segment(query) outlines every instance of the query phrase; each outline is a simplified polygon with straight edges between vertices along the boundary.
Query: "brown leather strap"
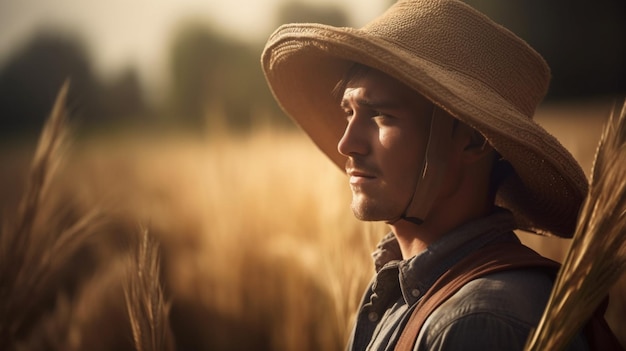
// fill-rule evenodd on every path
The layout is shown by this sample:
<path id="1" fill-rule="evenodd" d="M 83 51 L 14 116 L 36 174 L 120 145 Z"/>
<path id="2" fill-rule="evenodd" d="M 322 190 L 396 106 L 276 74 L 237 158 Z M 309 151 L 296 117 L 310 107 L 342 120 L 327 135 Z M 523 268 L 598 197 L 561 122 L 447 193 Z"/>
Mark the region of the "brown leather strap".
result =
<path id="1" fill-rule="evenodd" d="M 529 268 L 553 268 L 555 275 L 559 267 L 558 263 L 541 256 L 531 249 L 518 243 L 499 243 L 489 245 L 466 257 L 441 276 L 426 293 L 418 303 L 398 340 L 395 351 L 413 351 L 419 332 L 429 315 L 438 307 L 447 300 L 466 284 L 475 279 L 491 273 L 514 269 Z"/>

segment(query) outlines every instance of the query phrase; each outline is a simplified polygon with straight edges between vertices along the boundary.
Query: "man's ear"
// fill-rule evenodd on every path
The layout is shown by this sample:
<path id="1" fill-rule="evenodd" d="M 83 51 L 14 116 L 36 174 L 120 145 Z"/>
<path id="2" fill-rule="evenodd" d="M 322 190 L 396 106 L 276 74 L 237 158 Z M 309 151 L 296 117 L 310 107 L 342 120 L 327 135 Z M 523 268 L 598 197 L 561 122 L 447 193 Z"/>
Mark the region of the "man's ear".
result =
<path id="1" fill-rule="evenodd" d="M 465 163 L 473 163 L 493 153 L 494 149 L 483 135 L 474 129 L 464 124 L 460 124 L 457 131 L 459 134 L 460 140 L 463 144 L 462 158 Z"/>

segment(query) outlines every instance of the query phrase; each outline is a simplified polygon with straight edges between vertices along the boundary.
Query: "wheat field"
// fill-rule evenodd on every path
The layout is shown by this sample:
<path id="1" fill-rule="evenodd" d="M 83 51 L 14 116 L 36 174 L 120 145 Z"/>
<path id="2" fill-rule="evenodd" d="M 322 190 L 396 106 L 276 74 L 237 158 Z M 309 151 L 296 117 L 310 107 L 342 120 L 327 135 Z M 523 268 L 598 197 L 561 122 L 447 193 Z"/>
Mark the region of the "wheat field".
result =
<path id="1" fill-rule="evenodd" d="M 93 231 L 74 255 L 58 265 L 54 286 L 38 292 L 42 302 L 19 337 L 22 349 L 61 349 L 57 345 L 74 345 L 75 349 L 138 349 L 131 341 L 136 335 L 126 309 L 124 283 L 129 279 L 128 258 L 141 233 L 147 232 L 160 244 L 160 277 L 173 344 L 160 349 L 195 350 L 341 350 L 347 338 L 361 294 L 373 273 L 370 252 L 387 230 L 381 223 L 362 223 L 353 218 L 349 208 L 350 192 L 344 175 L 321 154 L 301 132 L 260 127 L 248 134 L 208 132 L 202 136 L 179 133 L 140 133 L 136 131 L 77 139 L 69 144 L 47 192 L 35 228 L 47 236 L 93 212 Z M 545 106 L 538 112 L 537 120 L 558 137 L 588 172 L 604 118 L 608 116 L 610 103 L 602 102 Z M 34 146 L 12 147 L 4 146 L 0 179 L 4 222 L 10 221 L 23 187 Z M 614 289 L 608 319 L 623 342 L 626 337 L 626 283 L 620 282 Z M 522 240 L 549 257 L 561 260 L 569 242 L 520 233 Z"/>

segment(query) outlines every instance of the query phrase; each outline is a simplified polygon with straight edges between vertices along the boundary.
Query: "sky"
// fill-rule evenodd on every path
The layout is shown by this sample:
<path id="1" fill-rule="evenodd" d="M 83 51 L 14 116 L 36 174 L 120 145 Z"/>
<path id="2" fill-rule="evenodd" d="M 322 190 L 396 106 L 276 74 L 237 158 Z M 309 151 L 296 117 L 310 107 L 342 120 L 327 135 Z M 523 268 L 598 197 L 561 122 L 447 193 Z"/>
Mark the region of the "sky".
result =
<path id="1" fill-rule="evenodd" d="M 207 22 L 237 38 L 253 41 L 263 41 L 272 33 L 275 22 L 274 13 L 280 4 L 289 0 L 104 0 L 0 0 L 0 65 L 8 59 L 9 55 L 37 30 L 53 28 L 69 32 L 77 32 L 87 44 L 87 49 L 97 72 L 106 75 L 127 66 L 136 66 L 144 83 L 149 87 L 161 84 L 163 77 L 157 72 L 164 72 L 166 61 L 165 49 L 170 42 L 172 30 L 182 19 L 192 18 Z M 303 0 L 317 4 L 335 4 L 348 9 L 351 21 L 358 26 L 366 23 L 384 10 L 389 4 L 389 0 Z"/>

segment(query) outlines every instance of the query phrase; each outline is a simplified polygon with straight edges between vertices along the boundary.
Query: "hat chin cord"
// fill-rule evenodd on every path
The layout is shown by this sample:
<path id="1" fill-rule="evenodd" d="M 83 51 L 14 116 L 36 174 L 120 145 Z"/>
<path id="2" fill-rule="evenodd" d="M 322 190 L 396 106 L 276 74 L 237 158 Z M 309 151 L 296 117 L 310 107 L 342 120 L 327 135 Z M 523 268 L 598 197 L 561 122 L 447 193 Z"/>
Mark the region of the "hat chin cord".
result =
<path id="1" fill-rule="evenodd" d="M 422 224 L 427 217 L 438 194 L 443 180 L 447 166 L 447 161 L 452 140 L 452 134 L 454 126 L 454 118 L 444 111 L 434 105 L 432 114 L 428 140 L 419 178 L 418 178 L 415 191 L 405 211 L 398 219 L 403 219 L 419 225 Z"/>

